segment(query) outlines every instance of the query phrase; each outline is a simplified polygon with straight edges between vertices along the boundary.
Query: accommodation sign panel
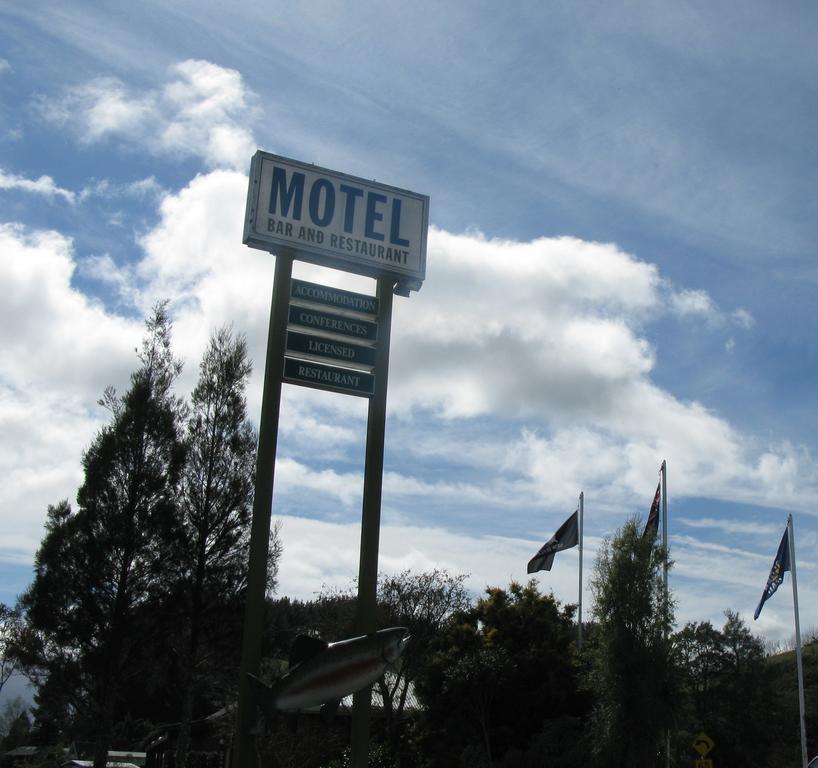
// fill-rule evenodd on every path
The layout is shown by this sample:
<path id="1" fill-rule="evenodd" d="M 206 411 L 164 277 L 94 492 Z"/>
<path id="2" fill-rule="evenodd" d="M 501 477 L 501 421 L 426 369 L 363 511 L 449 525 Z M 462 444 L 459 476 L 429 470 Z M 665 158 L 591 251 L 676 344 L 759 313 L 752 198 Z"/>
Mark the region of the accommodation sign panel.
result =
<path id="1" fill-rule="evenodd" d="M 357 293 L 292 278 L 290 293 L 292 299 L 319 304 L 335 308 L 354 311 L 374 316 L 378 315 L 378 299 L 374 296 Z"/>
<path id="2" fill-rule="evenodd" d="M 300 259 L 373 277 L 391 275 L 396 278 L 398 292 L 407 295 L 410 290 L 418 290 L 425 277 L 429 200 L 427 196 L 259 151 L 252 158 L 243 240 L 245 244 L 265 250 L 288 253 Z"/>

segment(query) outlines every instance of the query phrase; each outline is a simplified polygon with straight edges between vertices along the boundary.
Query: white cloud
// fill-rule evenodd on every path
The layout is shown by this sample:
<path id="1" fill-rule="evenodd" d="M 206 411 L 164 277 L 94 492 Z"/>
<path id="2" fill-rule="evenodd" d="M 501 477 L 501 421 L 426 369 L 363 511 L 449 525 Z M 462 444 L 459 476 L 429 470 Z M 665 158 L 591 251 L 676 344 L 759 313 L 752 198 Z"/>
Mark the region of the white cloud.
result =
<path id="1" fill-rule="evenodd" d="M 142 333 L 142 321 L 129 321 L 110 315 L 71 286 L 75 265 L 72 241 L 53 231 L 31 231 L 9 224 L 0 226 L 0 296 L 0 419 L 0 474 L 5 480 L 0 491 L 0 556 L 13 559 L 31 558 L 41 535 L 47 505 L 66 498 L 73 500 L 81 478 L 81 455 L 105 415 L 95 402 L 109 383 L 122 388 L 134 363 L 133 349 Z"/>
<path id="2" fill-rule="evenodd" d="M 43 533 L 42 527 L 48 505 L 67 499 L 72 502 L 82 480 L 81 454 L 102 422 L 89 410 L 89 404 L 84 398 L 45 393 L 38 390 L 21 391 L 0 380 L 0 432 L 3 436 L 0 452 L 0 473 L 4 479 L 0 492 L 0 557 L 19 562 L 30 562 Z"/>
<path id="3" fill-rule="evenodd" d="M 119 197 L 142 198 L 151 196 L 160 197 L 166 193 L 154 176 L 123 184 L 114 184 L 105 178 L 86 185 L 79 193 L 60 187 L 50 175 L 42 175 L 36 179 L 29 179 L 19 175 L 7 173 L 0 168 L 0 189 L 19 190 L 51 199 L 61 198 L 72 205 L 83 202 L 93 197 L 110 199 Z"/>
<path id="4" fill-rule="evenodd" d="M 488 585 L 507 586 L 510 580 L 527 581 L 526 564 L 543 541 L 455 534 L 442 527 L 385 524 L 381 526 L 379 564 L 381 572 L 394 573 L 407 569 L 416 571 L 443 568 L 453 574 L 468 573 L 467 586 L 478 596 Z M 309 600 L 326 585 L 332 587 L 349 587 L 357 576 L 361 524 L 330 522 L 283 516 L 281 533 L 283 552 L 280 568 L 280 593 Z M 561 566 L 546 574 L 540 574 L 541 590 L 546 593 L 553 589 L 561 599 L 572 602 L 577 600 L 576 550 L 559 554 Z M 591 545 L 585 553 L 592 557 L 595 550 Z M 486 551 L 491 551 L 491 557 L 486 557 Z"/>
<path id="5" fill-rule="evenodd" d="M 441 567 L 453 574 L 468 573 L 466 584 L 474 596 L 480 596 L 487 586 L 507 586 L 511 580 L 526 582 L 530 577 L 525 571 L 527 562 L 542 544 L 542 540 L 454 533 L 443 527 L 394 524 L 381 525 L 379 568 L 383 573 L 396 573 L 406 569 L 418 571 Z M 674 537 L 673 556 L 676 563 L 670 573 L 670 587 L 679 604 L 676 611 L 677 627 L 688 621 L 710 621 L 719 628 L 724 622 L 723 612 L 728 609 L 736 610 L 749 620 L 763 586 L 767 561 L 772 562 L 772 551 L 768 558 L 718 545 L 700 545 L 694 538 Z M 322 521 L 281 515 L 283 551 L 279 574 L 279 594 L 306 600 L 314 598 L 324 587 L 351 588 L 357 575 L 360 540 L 359 522 L 346 523 Z M 533 575 L 542 593 L 552 592 L 564 603 L 577 603 L 578 553 L 573 549 L 559 553 L 553 570 Z M 752 627 L 777 640 L 792 634 L 791 605 L 788 599 L 768 601 L 757 625 Z M 584 578 L 583 603 L 586 616 L 592 603 L 589 582 L 601 539 L 586 534 L 584 544 Z M 802 605 L 809 605 L 814 593 L 805 584 Z M 729 584 L 729 596 L 724 593 Z"/>
<path id="6" fill-rule="evenodd" d="M 718 312 L 717 307 L 707 292 L 699 289 L 700 290 L 684 290 L 677 292 L 671 293 L 671 304 L 675 312 L 682 315 L 698 315 L 708 318 L 712 318 L 716 316 Z"/>
<path id="7" fill-rule="evenodd" d="M 42 175 L 36 179 L 30 179 L 17 175 L 7 173 L 0 169 L 0 189 L 16 189 L 50 198 L 61 197 L 70 204 L 74 204 L 77 199 L 76 193 L 58 186 L 50 175 Z"/>
<path id="8" fill-rule="evenodd" d="M 751 313 L 745 309 L 740 308 L 731 313 L 731 318 L 734 323 L 740 327 L 745 329 L 749 329 L 753 327 L 755 323 L 755 321 Z"/>
<path id="9" fill-rule="evenodd" d="M 151 153 L 201 157 L 209 167 L 246 168 L 256 145 L 247 126 L 254 118 L 254 97 L 237 71 L 199 60 L 186 60 L 171 68 L 169 82 L 160 88 L 137 93 L 115 78 L 101 77 L 69 90 L 60 98 L 41 98 L 36 102 L 41 113 L 49 121 L 72 128 L 82 142 L 91 144 L 110 137 L 133 142 Z"/>
<path id="10" fill-rule="evenodd" d="M 0 58 L 0 76 L 8 72 L 13 71 L 10 62 L 4 58 Z"/>
<path id="11" fill-rule="evenodd" d="M 546 535 L 583 489 L 598 534 L 617 526 L 635 500 L 647 508 L 661 458 L 668 458 L 671 499 L 690 494 L 806 509 L 818 499 L 818 472 L 808 451 L 790 444 L 766 445 L 741 433 L 701 403 L 681 401 L 651 381 L 655 354 L 641 330 L 659 308 L 665 287 L 656 269 L 611 245 L 562 238 L 516 243 L 434 230 L 429 235 L 429 281 L 416 296 L 395 301 L 390 392 L 390 436 L 403 435 L 401 469 L 386 472 L 384 488 L 383 568 L 442 566 L 474 572 L 475 583 L 508 583 L 542 542 L 465 536 L 458 532 L 480 520 L 480 528 Z M 46 504 L 71 495 L 79 479 L 78 456 L 101 418 L 93 403 L 105 385 L 126 383 L 143 325 L 113 316 L 72 287 L 76 258 L 71 241 L 62 235 L 7 225 L 0 228 L 0 291 L 7 298 L 0 309 L 0 363 L 5 433 L 20 435 L 0 458 L 0 471 L 15 479 L 14 494 L 33 493 L 3 498 L 2 516 L 11 521 L 0 547 L 13 553 L 35 545 Z M 274 264 L 272 255 L 241 245 L 241 225 L 247 180 L 243 173 L 221 170 L 198 176 L 179 192 L 161 198 L 159 223 L 139 241 L 145 255 L 126 271 L 104 255 L 82 261 L 86 273 L 114 285 L 145 314 L 157 298 L 172 298 L 176 352 L 188 362 L 179 389 L 189 391 L 210 330 L 228 321 L 247 337 L 256 366 L 249 390 L 248 413 L 258 415 Z M 297 508 L 325 521 L 287 522 L 306 537 L 285 536 L 286 594 L 298 594 L 342 573 L 356 573 L 357 522 L 362 486 L 360 451 L 366 407 L 363 400 L 289 387 L 282 402 L 282 439 L 290 452 L 279 453 L 276 488 L 282 511 Z M 298 264 L 297 276 L 359 290 L 371 290 L 371 280 Z M 303 554 L 327 523 L 333 537 L 320 562 Z M 692 579 L 702 558 L 687 561 L 680 575 Z M 437 510 L 448 510 L 444 527 L 428 527 Z"/>
<path id="12" fill-rule="evenodd" d="M 246 167 L 256 146 L 252 136 L 245 126 L 252 115 L 251 103 L 253 96 L 244 84 L 240 73 L 205 61 L 187 60 L 174 67 L 173 71 L 177 78 L 163 88 L 163 101 L 172 116 L 164 125 L 160 135 L 161 144 L 167 151 L 200 154 L 212 165 L 239 168 Z"/>
<path id="13" fill-rule="evenodd" d="M 579 410 L 606 410 L 620 384 L 649 372 L 654 362 L 650 345 L 633 330 L 657 304 L 659 278 L 655 267 L 638 260 L 609 244 L 589 243 L 570 238 L 543 238 L 527 243 L 483 239 L 481 235 L 455 235 L 432 228 L 429 240 L 429 278 L 421 291 L 409 301 L 396 301 L 394 331 L 394 369 L 392 402 L 401 409 L 419 405 L 434 408 L 449 417 L 473 416 L 485 412 L 536 415 L 552 421 Z"/>
<path id="14" fill-rule="evenodd" d="M 41 394 L 56 392 L 88 397 L 89 389 L 95 399 L 107 383 L 126 381 L 133 349 L 141 335 L 141 324 L 110 315 L 99 305 L 92 302 L 71 285 L 75 264 L 72 241 L 54 231 L 29 231 L 18 225 L 0 225 L 0 293 L 3 297 L 0 312 L 0 379 L 15 389 L 27 390 L 34 388 Z"/>
<path id="15" fill-rule="evenodd" d="M 688 289 L 676 290 L 668 284 L 669 307 L 670 311 L 684 318 L 693 317 L 698 317 L 714 325 L 720 326 L 729 323 L 745 330 L 751 329 L 755 322 L 750 312 L 743 308 L 739 308 L 727 314 L 720 309 L 707 291 L 700 289 Z M 733 348 L 728 345 L 728 350 Z"/>
<path id="16" fill-rule="evenodd" d="M 680 518 L 677 522 L 684 526 L 702 529 L 714 529 L 729 534 L 757 535 L 767 537 L 774 537 L 779 530 L 775 525 L 759 523 L 749 521 L 724 518 L 701 518 L 697 519 L 689 518 Z"/>
<path id="17" fill-rule="evenodd" d="M 526 243 L 487 239 L 478 234 L 456 235 L 432 228 L 429 239 L 429 278 L 420 292 L 407 299 L 395 299 L 389 402 L 392 413 L 408 422 L 426 413 L 434 430 L 445 429 L 446 420 L 516 418 L 530 424 L 515 440 L 488 452 L 514 457 L 517 495 L 534 492 L 555 503 L 592 479 L 611 507 L 645 494 L 662 458 L 669 459 L 674 494 L 737 497 L 752 503 L 809 505 L 818 495 L 818 477 L 795 493 L 794 472 L 813 477 L 809 453 L 785 446 L 764 447 L 738 432 L 725 420 L 699 402 L 683 402 L 651 381 L 655 352 L 639 330 L 660 307 L 666 287 L 656 268 L 609 244 L 589 243 L 569 238 L 542 238 Z M 257 413 L 274 258 L 240 244 L 246 177 L 238 172 L 218 171 L 195 178 L 185 189 L 162 200 L 160 223 L 140 241 L 146 254 L 139 268 L 143 312 L 158 298 L 169 295 L 177 304 L 177 333 L 184 358 L 196 360 L 211 328 L 229 321 L 247 335 L 257 367 L 251 389 L 250 412 Z M 302 391 L 286 396 L 302 404 L 293 414 L 298 425 L 332 422 L 340 414 L 362 413 L 357 399 Z M 327 270 L 319 279 L 358 290 L 371 290 L 371 281 Z M 483 447 L 461 445 L 454 448 L 469 466 L 483 465 L 475 454 L 494 438 L 488 425 L 479 437 Z M 313 454 L 319 462 L 340 453 L 339 434 Z M 705 293 L 685 293 L 691 307 L 712 307 Z M 301 429 L 299 452 L 308 451 L 310 429 Z M 480 490 L 484 501 L 500 494 L 488 484 Z M 318 268 L 296 265 L 309 280 Z M 314 416 L 318 401 L 328 403 L 319 420 Z"/>
<path id="18" fill-rule="evenodd" d="M 149 197 L 159 198 L 167 192 L 158 182 L 155 177 L 151 176 L 131 182 L 119 184 L 113 183 L 107 179 L 98 180 L 84 187 L 79 194 L 78 199 L 82 202 L 93 197 L 112 199 L 113 198 L 134 198 L 139 199 Z"/>

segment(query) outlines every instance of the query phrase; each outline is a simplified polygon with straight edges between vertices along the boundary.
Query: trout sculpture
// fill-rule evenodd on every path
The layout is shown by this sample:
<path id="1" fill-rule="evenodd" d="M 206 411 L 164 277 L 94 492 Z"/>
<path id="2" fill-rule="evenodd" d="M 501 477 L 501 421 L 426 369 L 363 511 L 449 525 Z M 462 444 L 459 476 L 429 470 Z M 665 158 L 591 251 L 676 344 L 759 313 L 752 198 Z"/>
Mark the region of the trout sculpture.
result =
<path id="1" fill-rule="evenodd" d="M 344 697 L 361 690 L 378 680 L 388 667 L 395 664 L 407 647 L 410 637 L 408 630 L 403 627 L 393 627 L 369 634 L 328 644 L 319 638 L 298 635 L 291 651 L 289 672 L 270 687 L 250 674 L 255 683 L 257 703 L 266 716 L 272 718 L 277 712 L 302 710 L 321 705 L 322 714 L 329 715 L 335 712 Z"/>

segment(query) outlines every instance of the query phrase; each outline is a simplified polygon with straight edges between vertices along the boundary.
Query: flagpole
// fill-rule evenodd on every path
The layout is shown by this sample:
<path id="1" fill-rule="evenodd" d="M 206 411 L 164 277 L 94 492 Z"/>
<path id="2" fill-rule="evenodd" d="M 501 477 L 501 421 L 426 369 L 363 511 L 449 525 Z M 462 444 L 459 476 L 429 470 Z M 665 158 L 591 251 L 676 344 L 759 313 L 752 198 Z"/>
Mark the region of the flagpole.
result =
<path id="1" fill-rule="evenodd" d="M 666 460 L 663 460 L 660 471 L 661 475 L 662 491 L 661 495 L 662 507 L 662 542 L 665 549 L 665 555 L 663 567 L 663 574 L 665 598 L 665 610 L 668 610 L 669 603 L 668 580 L 668 560 L 669 554 L 667 526 L 667 473 Z M 670 731 L 668 727 L 666 731 L 666 767 L 670 768 Z M 665 629 L 665 638 L 667 641 L 667 626 Z"/>
<path id="2" fill-rule="evenodd" d="M 579 582 L 578 605 L 578 649 L 582 648 L 582 607 L 583 585 L 582 571 L 583 569 L 583 542 L 584 508 L 584 492 L 580 492 L 579 499 Z"/>
<path id="3" fill-rule="evenodd" d="M 796 643 L 796 651 L 799 697 L 800 732 L 802 759 L 802 768 L 807 768 L 808 757 L 806 741 L 805 714 L 805 706 L 800 625 L 797 589 L 797 581 L 793 523 L 792 514 L 789 514 L 787 523 L 789 536 L 789 555 L 792 580 L 794 611 Z"/>
<path id="4" fill-rule="evenodd" d="M 660 471 L 661 472 L 662 490 L 662 542 L 665 548 L 666 552 L 669 552 L 667 526 L 667 476 L 666 461 L 663 460 Z M 666 556 L 663 568 L 665 599 L 668 600 L 668 563 Z"/>

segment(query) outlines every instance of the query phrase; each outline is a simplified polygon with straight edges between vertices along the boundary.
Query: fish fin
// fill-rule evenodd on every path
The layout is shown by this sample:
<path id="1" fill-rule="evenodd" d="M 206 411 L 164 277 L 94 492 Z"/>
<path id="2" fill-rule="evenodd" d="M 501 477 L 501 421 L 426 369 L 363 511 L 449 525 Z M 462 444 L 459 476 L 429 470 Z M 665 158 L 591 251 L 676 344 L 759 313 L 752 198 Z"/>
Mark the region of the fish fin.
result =
<path id="1" fill-rule="evenodd" d="M 303 662 L 315 656 L 327 648 L 327 643 L 319 638 L 305 635 L 298 635 L 295 640 L 291 649 L 289 663 L 290 669 Z"/>
<path id="2" fill-rule="evenodd" d="M 272 721 L 277 714 L 277 710 L 273 705 L 272 701 L 273 697 L 273 689 L 253 674 L 247 673 L 248 678 L 250 678 L 253 689 L 253 694 L 258 708 L 264 717 L 265 721 Z"/>
<path id="3" fill-rule="evenodd" d="M 333 720 L 341 704 L 341 699 L 334 699 L 323 704 L 320 709 L 320 713 L 323 720 L 328 724 Z"/>

